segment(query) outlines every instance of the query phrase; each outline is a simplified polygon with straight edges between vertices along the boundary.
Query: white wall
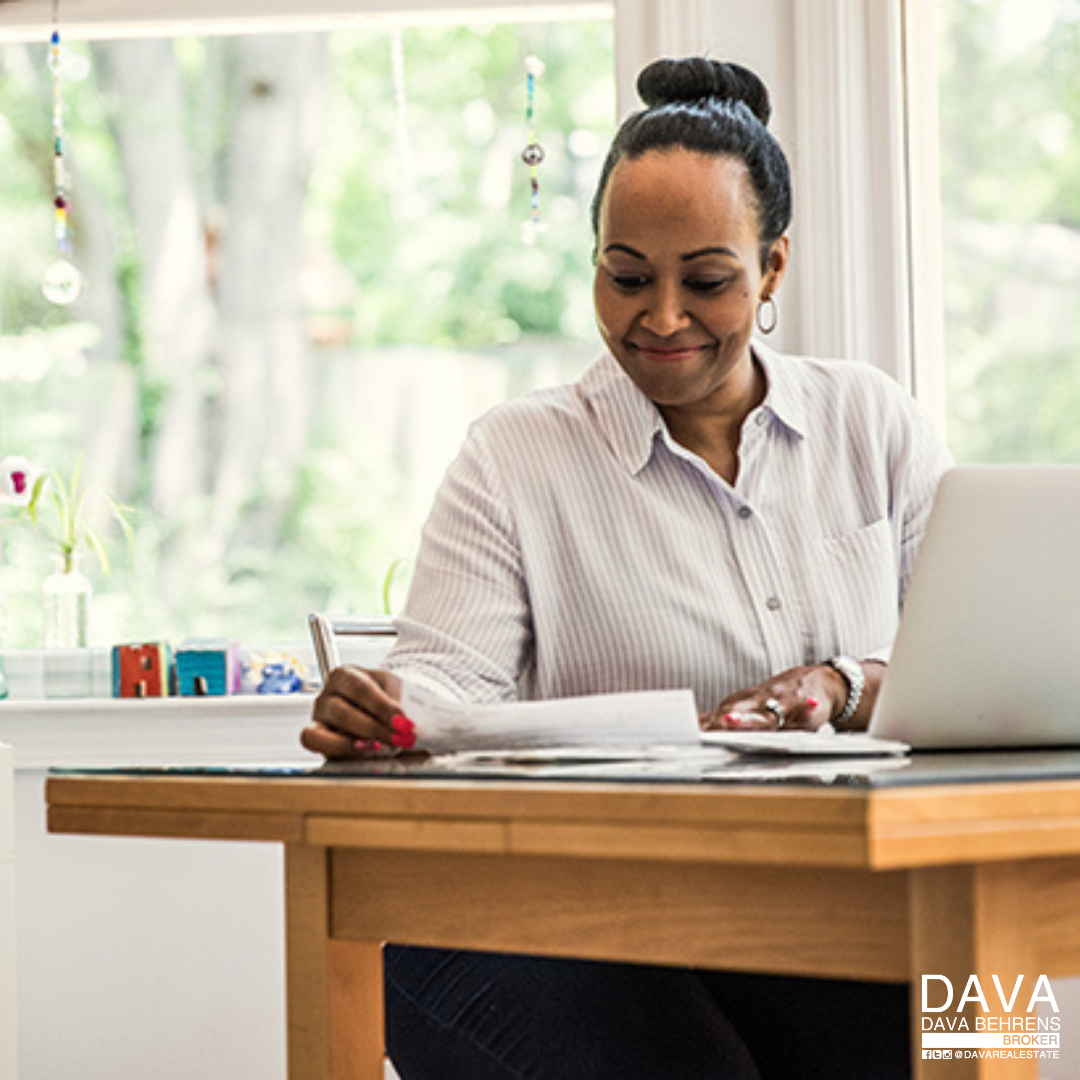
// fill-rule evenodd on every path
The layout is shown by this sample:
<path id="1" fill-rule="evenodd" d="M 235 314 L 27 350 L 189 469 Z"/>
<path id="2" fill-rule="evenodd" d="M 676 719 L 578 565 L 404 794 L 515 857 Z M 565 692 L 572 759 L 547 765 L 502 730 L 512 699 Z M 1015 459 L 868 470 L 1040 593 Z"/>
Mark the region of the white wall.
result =
<path id="1" fill-rule="evenodd" d="M 48 835 L 44 789 L 48 766 L 75 767 L 123 764 L 317 761 L 300 750 L 297 734 L 310 710 L 310 698 L 264 699 L 230 699 L 231 711 L 210 699 L 160 702 L 0 702 L 0 738 L 15 746 L 15 813 L 18 1051 L 20 1080 L 105 1080 L 151 1076 L 165 1080 L 272 1080 L 285 1074 L 283 861 L 279 845 Z"/>
<path id="2" fill-rule="evenodd" d="M 272 1080 L 285 1077 L 284 944 L 282 852 L 279 845 L 47 836 L 44 825 L 44 771 L 34 769 L 17 774 L 19 1077 L 23 1080 L 111 1080 L 151 1076 L 159 1080 Z"/>
<path id="3" fill-rule="evenodd" d="M 14 795 L 11 748 L 0 744 L 0 1080 L 15 1080 L 17 1055 L 16 1016 L 16 944 L 14 854 Z"/>

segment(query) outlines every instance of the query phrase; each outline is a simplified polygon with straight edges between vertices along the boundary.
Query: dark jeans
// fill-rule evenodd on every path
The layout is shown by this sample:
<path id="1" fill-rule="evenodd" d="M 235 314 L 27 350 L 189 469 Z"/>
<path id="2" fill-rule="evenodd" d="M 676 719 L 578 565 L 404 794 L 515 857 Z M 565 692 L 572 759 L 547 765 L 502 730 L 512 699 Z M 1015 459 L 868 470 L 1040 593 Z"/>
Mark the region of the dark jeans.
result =
<path id="1" fill-rule="evenodd" d="M 388 1051 L 402 1080 L 700 1080 L 719 1078 L 899 1080 L 910 1075 L 907 987 L 828 980 L 745 975 L 710 971 L 389 946 L 385 950 Z"/>

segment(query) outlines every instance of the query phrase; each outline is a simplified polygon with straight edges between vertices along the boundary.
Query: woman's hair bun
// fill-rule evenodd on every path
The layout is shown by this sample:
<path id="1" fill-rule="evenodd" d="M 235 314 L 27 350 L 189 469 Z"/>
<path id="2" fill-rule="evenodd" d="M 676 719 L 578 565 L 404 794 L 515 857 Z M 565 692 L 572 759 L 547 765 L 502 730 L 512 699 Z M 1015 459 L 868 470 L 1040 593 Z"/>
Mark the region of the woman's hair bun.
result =
<path id="1" fill-rule="evenodd" d="M 767 88 L 753 72 L 737 64 L 720 62 L 701 57 L 691 57 L 682 59 L 662 59 L 655 61 L 642 70 L 637 81 L 638 94 L 644 103 L 651 108 L 669 104 L 714 99 L 740 101 L 746 104 L 763 125 L 767 125 L 771 114 L 771 105 Z"/>

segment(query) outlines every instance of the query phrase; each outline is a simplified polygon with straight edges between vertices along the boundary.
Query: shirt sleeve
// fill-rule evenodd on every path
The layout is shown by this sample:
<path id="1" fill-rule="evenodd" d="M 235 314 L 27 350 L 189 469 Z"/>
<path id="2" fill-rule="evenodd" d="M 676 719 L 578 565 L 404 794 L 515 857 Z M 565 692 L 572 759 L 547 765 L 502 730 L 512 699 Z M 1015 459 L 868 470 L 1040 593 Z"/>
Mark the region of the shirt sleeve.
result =
<path id="1" fill-rule="evenodd" d="M 480 428 L 474 425 L 466 444 L 446 474 L 424 529 L 414 577 L 403 616 L 397 620 L 398 640 L 385 662 L 387 669 L 459 700 L 485 702 L 516 699 L 522 674 L 529 667 L 532 648 L 532 630 L 527 591 L 513 516 L 501 486 L 496 460 Z"/>

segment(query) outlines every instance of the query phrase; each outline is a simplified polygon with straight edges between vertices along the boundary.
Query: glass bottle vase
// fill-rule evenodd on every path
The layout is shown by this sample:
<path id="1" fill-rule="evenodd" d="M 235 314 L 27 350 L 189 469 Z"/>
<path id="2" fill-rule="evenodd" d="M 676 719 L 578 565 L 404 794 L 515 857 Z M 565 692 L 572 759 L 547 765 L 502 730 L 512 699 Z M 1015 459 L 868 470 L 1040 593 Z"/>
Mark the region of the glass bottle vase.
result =
<path id="1" fill-rule="evenodd" d="M 92 590 L 91 581 L 78 569 L 78 559 L 74 556 L 67 560 L 58 555 L 54 559 L 55 570 L 41 583 L 44 606 L 44 643 L 46 649 L 65 649 L 86 648 L 88 644 L 88 624 Z"/>

